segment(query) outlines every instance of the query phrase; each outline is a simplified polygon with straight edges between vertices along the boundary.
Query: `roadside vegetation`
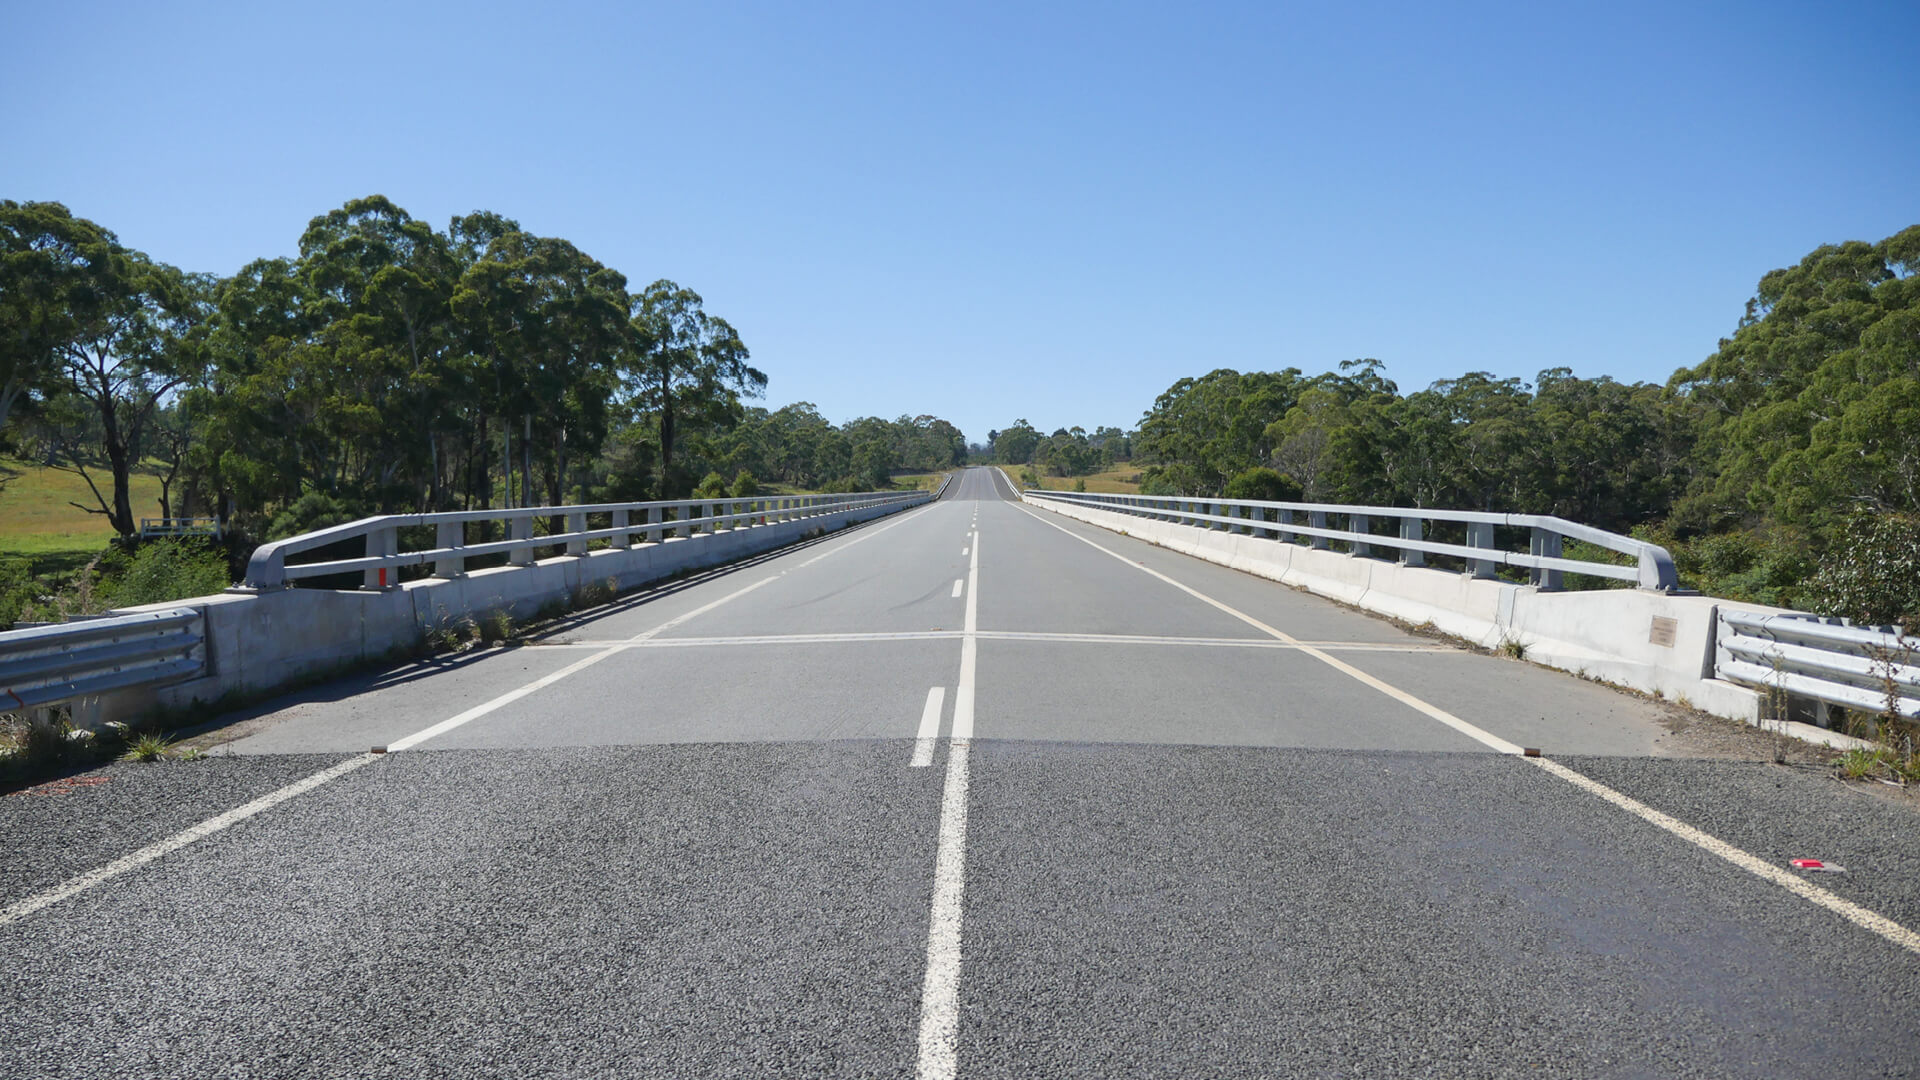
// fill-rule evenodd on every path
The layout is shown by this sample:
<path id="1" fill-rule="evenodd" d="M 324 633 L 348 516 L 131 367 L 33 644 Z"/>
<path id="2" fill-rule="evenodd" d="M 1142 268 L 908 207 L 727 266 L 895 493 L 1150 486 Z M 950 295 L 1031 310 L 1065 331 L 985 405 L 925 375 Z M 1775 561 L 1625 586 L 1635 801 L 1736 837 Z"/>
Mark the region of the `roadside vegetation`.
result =
<path id="1" fill-rule="evenodd" d="M 1023 420 L 993 435 L 979 453 L 1033 486 L 1091 490 L 1123 460 L 1142 493 L 1229 497 L 1237 490 L 1281 493 L 1242 497 L 1549 514 L 1647 539 L 1671 550 L 1684 584 L 1714 596 L 1802 609 L 1920 632 L 1920 224 L 1885 239 L 1822 246 L 1795 265 L 1766 273 L 1727 337 L 1663 384 L 1622 382 L 1549 367 L 1530 382 L 1475 371 L 1403 393 L 1378 359 L 1349 360 L 1324 373 L 1220 369 L 1178 380 L 1150 405 L 1135 430 L 1067 428 L 1045 436 Z"/>
<path id="2" fill-rule="evenodd" d="M 309 220 L 293 257 L 259 259 L 229 277 L 183 272 L 121 244 L 110 230 L 55 203 L 0 200 L 0 629 L 19 619 L 86 612 L 115 591 L 122 560 L 132 558 L 140 517 L 217 517 L 234 568 L 257 543 L 374 514 L 708 496 L 894 489 L 894 473 L 925 475 L 963 463 L 966 443 L 954 425 L 930 414 L 831 423 L 807 402 L 770 411 L 750 404 L 768 385 L 739 332 L 689 288 L 665 278 L 640 287 L 564 239 L 532 235 L 509 217 L 481 210 L 435 228 L 376 194 Z"/>

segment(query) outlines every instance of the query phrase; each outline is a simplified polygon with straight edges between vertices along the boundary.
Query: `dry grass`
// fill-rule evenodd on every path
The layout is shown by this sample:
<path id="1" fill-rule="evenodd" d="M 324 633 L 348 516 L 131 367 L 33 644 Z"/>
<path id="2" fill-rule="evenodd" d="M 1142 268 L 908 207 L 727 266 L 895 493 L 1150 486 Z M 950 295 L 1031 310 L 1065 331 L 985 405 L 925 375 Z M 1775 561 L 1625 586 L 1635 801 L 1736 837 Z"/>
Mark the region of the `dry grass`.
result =
<path id="1" fill-rule="evenodd" d="M 1126 494 L 1135 494 L 1139 492 L 1141 469 L 1129 465 L 1119 465 L 1112 469 L 1083 477 L 1063 477 L 1039 475 L 1041 489 L 1068 491 L 1075 490 L 1076 481 L 1085 480 L 1085 490 L 1091 493 Z M 1020 476 L 1023 470 L 1018 466 L 999 466 L 1016 485 L 1021 483 Z M 1038 474 L 1042 471 L 1035 467 L 1034 472 Z"/>

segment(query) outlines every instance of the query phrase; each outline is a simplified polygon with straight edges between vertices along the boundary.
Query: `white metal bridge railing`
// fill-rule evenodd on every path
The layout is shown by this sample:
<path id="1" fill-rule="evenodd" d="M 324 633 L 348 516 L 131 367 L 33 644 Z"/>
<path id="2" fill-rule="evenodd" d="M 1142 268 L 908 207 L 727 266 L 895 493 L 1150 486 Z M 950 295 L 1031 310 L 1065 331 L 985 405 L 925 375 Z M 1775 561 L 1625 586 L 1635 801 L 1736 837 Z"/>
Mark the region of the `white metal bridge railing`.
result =
<path id="1" fill-rule="evenodd" d="M 1545 590 L 1560 589 L 1564 572 L 1635 582 L 1639 588 L 1670 593 L 1679 589 L 1671 554 L 1659 546 L 1552 516 L 1394 507 L 1066 492 L 1028 489 L 1023 497 L 1075 504 L 1149 518 L 1287 541 L 1303 538 L 1311 548 L 1326 550 L 1337 542 L 1353 555 L 1366 556 L 1381 548 L 1395 553 L 1402 565 L 1423 566 L 1427 555 L 1452 556 L 1466 561 L 1469 573 L 1478 578 L 1494 578 L 1500 565 L 1527 569 L 1532 583 Z M 1631 557 L 1635 564 L 1626 566 L 1562 557 L 1564 539 L 1575 539 Z M 1529 549 L 1526 553 L 1496 548 L 1496 527 L 1529 529 Z M 1435 522 L 1463 524 L 1467 544 L 1441 542 L 1429 538 Z M 1392 522 L 1392 532 L 1374 532 L 1376 520 Z"/>
<path id="2" fill-rule="evenodd" d="M 391 515 L 369 518 L 261 545 L 251 557 L 243 586 L 257 590 L 282 588 L 298 580 L 361 572 L 363 588 L 384 588 L 397 584 L 399 568 L 432 564 L 434 577 L 455 578 L 467 572 L 467 559 L 505 554 L 508 565 L 531 565 L 537 548 L 559 546 L 568 555 L 586 555 L 592 542 L 604 540 L 612 548 L 626 548 L 635 543 L 689 538 L 697 534 L 804 519 L 868 506 L 926 501 L 936 493 L 917 491 L 849 494 L 700 499 Z M 290 563 L 288 557 L 361 539 L 364 549 L 359 556 Z M 434 546 L 402 552 L 402 530 L 431 525 L 435 531 Z M 470 523 L 500 523 L 506 539 L 473 543 L 465 542 Z M 565 531 L 535 536 L 535 519 L 564 518 Z M 605 516 L 607 528 L 589 528 L 589 517 Z"/>

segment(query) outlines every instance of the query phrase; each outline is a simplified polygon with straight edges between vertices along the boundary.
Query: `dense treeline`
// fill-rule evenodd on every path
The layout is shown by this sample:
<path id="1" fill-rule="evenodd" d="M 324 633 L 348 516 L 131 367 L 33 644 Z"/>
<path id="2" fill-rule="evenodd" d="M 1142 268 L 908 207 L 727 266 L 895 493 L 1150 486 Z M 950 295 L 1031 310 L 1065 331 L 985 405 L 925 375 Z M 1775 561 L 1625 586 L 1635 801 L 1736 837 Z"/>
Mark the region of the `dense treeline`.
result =
<path id="1" fill-rule="evenodd" d="M 1148 493 L 1298 497 L 1318 501 L 1547 513 L 1649 537 L 1673 548 L 1685 579 L 1717 595 L 1827 610 L 1877 622 L 1920 621 L 1920 225 L 1879 242 L 1821 246 L 1795 266 L 1767 273 L 1734 332 L 1702 364 L 1676 372 L 1665 386 L 1575 376 L 1565 368 L 1543 370 L 1532 383 L 1475 372 L 1403 394 L 1375 359 L 1348 361 L 1331 373 L 1218 371 L 1177 381 L 1148 409 L 1130 446 Z M 1039 435 L 1022 422 L 993 443 L 997 461 L 1039 463 Z"/>
<path id="2" fill-rule="evenodd" d="M 985 460 L 1003 464 L 1038 466 L 1053 476 L 1084 476 L 1111 468 L 1115 462 L 1133 457 L 1132 435 L 1114 427 L 1100 427 L 1090 434 L 1079 426 L 1056 430 L 1051 436 L 1043 435 L 1023 418 L 1007 429 L 989 432 Z"/>
<path id="3" fill-rule="evenodd" d="M 164 514 L 218 516 L 255 535 L 280 534 L 360 514 L 680 497 L 723 471 L 729 486 L 775 480 L 804 487 L 883 488 L 895 469 L 939 469 L 964 460 L 964 442 L 951 424 L 930 416 L 829 425 L 809 404 L 768 412 L 743 405 L 767 385 L 737 331 L 690 289 L 664 279 L 632 292 L 625 277 L 562 239 L 536 236 L 497 213 L 464 214 L 439 231 L 376 195 L 312 219 L 293 258 L 257 259 L 229 278 L 184 273 L 121 245 L 110 231 L 53 203 L 0 202 L 0 445 L 85 476 L 103 513 L 123 536 L 138 528 L 126 484 L 131 471 L 158 460 Z"/>

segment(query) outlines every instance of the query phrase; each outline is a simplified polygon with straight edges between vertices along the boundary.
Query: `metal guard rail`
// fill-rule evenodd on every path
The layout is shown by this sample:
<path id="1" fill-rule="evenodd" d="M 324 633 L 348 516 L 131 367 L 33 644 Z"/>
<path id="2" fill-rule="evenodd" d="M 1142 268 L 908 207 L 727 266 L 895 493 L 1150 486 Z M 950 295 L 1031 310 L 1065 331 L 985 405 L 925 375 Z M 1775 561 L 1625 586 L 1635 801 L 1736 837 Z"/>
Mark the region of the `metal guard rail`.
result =
<path id="1" fill-rule="evenodd" d="M 1632 581 L 1641 589 L 1669 592 L 1679 589 L 1672 556 L 1662 547 L 1552 516 L 1412 508 L 1201 498 L 1097 494 L 1029 489 L 1022 493 L 1026 498 L 1068 502 L 1146 517 L 1281 539 L 1306 538 L 1312 548 L 1326 550 L 1330 541 L 1342 542 L 1353 555 L 1369 555 L 1375 547 L 1394 549 L 1403 565 L 1423 566 L 1428 553 L 1466 559 L 1475 578 L 1494 578 L 1497 565 L 1528 568 L 1533 583 L 1546 591 L 1560 588 L 1563 572 Z M 1569 537 L 1635 558 L 1634 567 L 1562 558 L 1562 541 Z M 1497 525 L 1532 529 L 1529 553 L 1509 552 L 1495 548 L 1494 529 Z M 1427 540 L 1429 522 L 1465 523 L 1469 544 L 1462 545 Z M 1369 530 L 1376 517 L 1396 520 L 1396 535 L 1375 534 Z M 1349 529 L 1330 528 L 1329 516 L 1346 517 Z M 1306 514 L 1306 524 L 1297 523 L 1295 514 Z"/>
<path id="2" fill-rule="evenodd" d="M 615 548 L 630 547 L 636 534 L 645 542 L 692 536 L 695 531 L 784 522 L 876 505 L 927 501 L 935 495 L 923 491 L 675 500 L 637 503 L 595 504 L 377 516 L 276 541 L 258 547 L 249 562 L 244 587 L 256 590 L 283 588 L 300 579 L 362 571 L 364 588 L 383 588 L 398 582 L 389 572 L 432 562 L 435 576 L 449 578 L 464 575 L 468 558 L 505 553 L 511 565 L 531 565 L 536 547 L 564 546 L 565 555 L 586 555 L 590 542 L 605 539 Z M 360 557 L 289 565 L 287 556 L 364 536 L 366 553 Z M 400 553 L 399 529 L 428 525 L 437 527 L 434 548 Z M 508 539 L 474 544 L 463 542 L 466 523 L 503 521 L 510 534 Z M 565 517 L 568 531 L 541 536 L 532 534 L 535 518 Z M 589 514 L 609 514 L 613 527 L 588 530 L 586 520 Z"/>
<path id="3" fill-rule="evenodd" d="M 1891 712 L 1908 719 L 1920 718 L 1920 637 L 1866 628 L 1826 624 L 1804 614 L 1761 614 L 1723 609 L 1719 612 L 1716 630 L 1716 676 L 1729 681 L 1873 713 Z"/>
<path id="4" fill-rule="evenodd" d="M 205 620 L 198 610 L 187 608 L 79 621 L 0 633 L 0 711 L 24 710 L 140 685 L 152 685 L 198 677 L 205 671 Z"/>

